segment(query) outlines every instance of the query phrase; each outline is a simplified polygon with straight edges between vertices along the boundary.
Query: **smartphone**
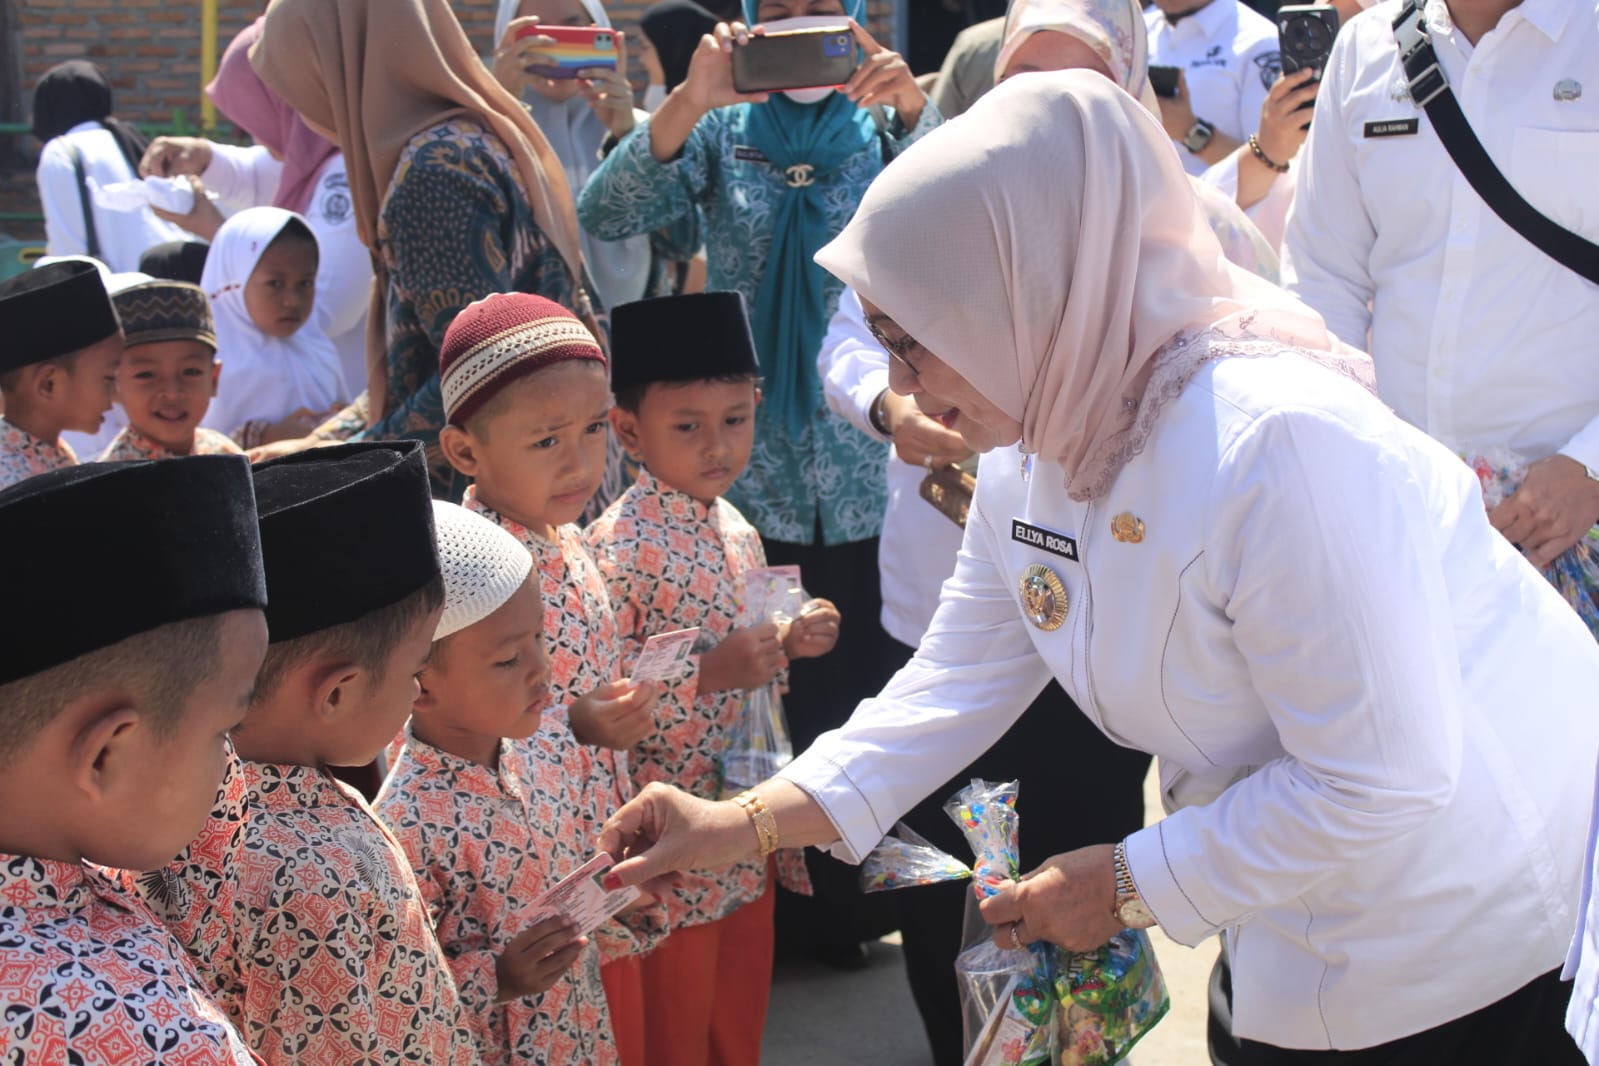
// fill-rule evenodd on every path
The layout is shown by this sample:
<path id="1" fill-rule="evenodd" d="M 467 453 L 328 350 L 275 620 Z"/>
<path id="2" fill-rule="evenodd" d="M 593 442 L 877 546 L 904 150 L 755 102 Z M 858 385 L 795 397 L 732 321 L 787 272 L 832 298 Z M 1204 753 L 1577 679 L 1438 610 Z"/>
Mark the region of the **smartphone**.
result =
<path id="1" fill-rule="evenodd" d="M 856 45 L 849 26 L 844 22 L 834 26 L 816 27 L 768 33 L 750 37 L 746 43 L 734 46 L 731 63 L 734 88 L 741 93 L 772 92 L 793 89 L 839 86 L 845 83 L 857 68 Z"/>
<path id="2" fill-rule="evenodd" d="M 1308 67 L 1313 70 L 1312 81 L 1319 81 L 1331 52 L 1339 26 L 1339 16 L 1336 8 L 1329 4 L 1283 6 L 1277 13 L 1282 71 L 1285 76 Z"/>
<path id="3" fill-rule="evenodd" d="M 517 31 L 517 40 L 535 36 L 546 36 L 555 40 L 556 44 L 535 49 L 529 53 L 530 63 L 525 70 L 552 80 L 570 80 L 578 77 L 578 71 L 593 69 L 616 69 L 618 65 L 616 35 L 613 29 L 593 26 L 581 27 L 545 25 L 533 25 Z"/>
<path id="4" fill-rule="evenodd" d="M 1151 65 L 1148 68 L 1149 81 L 1152 89 L 1157 96 L 1169 98 L 1175 98 L 1178 94 L 1180 69 L 1175 66 Z"/>

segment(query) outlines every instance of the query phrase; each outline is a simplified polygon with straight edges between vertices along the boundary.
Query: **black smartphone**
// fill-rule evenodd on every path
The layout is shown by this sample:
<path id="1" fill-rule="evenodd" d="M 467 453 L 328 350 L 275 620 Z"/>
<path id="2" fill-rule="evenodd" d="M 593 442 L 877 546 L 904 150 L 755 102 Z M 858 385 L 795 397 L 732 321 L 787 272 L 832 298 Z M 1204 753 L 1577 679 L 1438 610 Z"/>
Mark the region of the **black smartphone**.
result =
<path id="1" fill-rule="evenodd" d="M 857 67 L 856 48 L 853 36 L 847 24 L 841 23 L 835 27 L 818 27 L 754 35 L 746 43 L 734 46 L 731 62 L 734 88 L 741 93 L 773 92 L 791 89 L 838 86 L 846 83 Z"/>
<path id="2" fill-rule="evenodd" d="M 1282 73 L 1288 75 L 1308 67 L 1313 70 L 1312 81 L 1319 81 L 1325 68 L 1339 27 L 1339 16 L 1336 8 L 1331 5 L 1294 5 L 1281 7 L 1277 14 Z"/>
<path id="3" fill-rule="evenodd" d="M 1175 98 L 1178 94 L 1179 68 L 1175 66 L 1151 65 L 1148 68 L 1149 81 L 1152 89 L 1157 96 L 1169 98 Z"/>

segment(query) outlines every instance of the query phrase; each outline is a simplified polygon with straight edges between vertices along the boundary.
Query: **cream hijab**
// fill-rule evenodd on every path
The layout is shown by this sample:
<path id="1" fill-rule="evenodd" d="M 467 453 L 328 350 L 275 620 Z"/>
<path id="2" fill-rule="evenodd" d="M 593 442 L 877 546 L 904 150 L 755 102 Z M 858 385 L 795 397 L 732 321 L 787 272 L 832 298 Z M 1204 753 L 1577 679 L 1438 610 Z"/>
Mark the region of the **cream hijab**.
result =
<path id="1" fill-rule="evenodd" d="M 376 254 L 378 217 L 403 152 L 412 137 L 451 118 L 467 114 L 481 119 L 510 150 L 539 228 L 562 255 L 571 271 L 577 302 L 583 303 L 583 264 L 573 198 L 558 159 L 526 111 L 481 62 L 446 0 L 272 0 L 249 60 L 262 79 L 313 125 L 336 133 L 346 164 L 360 239 Z M 373 421 L 380 417 L 387 390 L 383 331 L 384 272 L 378 270 L 368 340 L 368 401 Z"/>
<path id="2" fill-rule="evenodd" d="M 1158 101 L 1148 80 L 1148 34 L 1138 0 L 1012 0 L 1005 18 L 1001 47 L 996 56 L 993 78 L 998 84 L 1021 45 L 1034 33 L 1047 30 L 1067 33 L 1091 47 L 1106 65 L 1113 80 L 1147 107 L 1152 114 L 1159 115 Z"/>
<path id="3" fill-rule="evenodd" d="M 1014 77 L 984 96 L 963 119 L 946 124 L 909 149 L 870 186 L 849 226 L 817 255 L 817 262 L 865 297 L 1022 427 L 1022 448 L 1061 465 L 1073 500 L 1102 496 L 1123 464 L 1140 450 L 1162 401 L 1175 396 L 1203 363 L 1226 354 L 1272 354 L 1295 347 L 1358 378 L 1369 378 L 1369 364 L 1339 351 L 1319 316 L 1285 292 L 1229 263 L 1188 187 L 1187 177 L 1160 125 L 1139 103 L 1097 72 L 1076 70 Z"/>

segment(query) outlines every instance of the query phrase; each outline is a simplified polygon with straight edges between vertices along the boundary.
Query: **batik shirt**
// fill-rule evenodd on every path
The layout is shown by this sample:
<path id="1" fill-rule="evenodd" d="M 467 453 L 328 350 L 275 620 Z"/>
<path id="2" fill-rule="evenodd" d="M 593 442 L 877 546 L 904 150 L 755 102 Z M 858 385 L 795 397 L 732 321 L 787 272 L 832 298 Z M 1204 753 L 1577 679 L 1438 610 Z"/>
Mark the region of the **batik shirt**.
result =
<path id="1" fill-rule="evenodd" d="M 785 173 L 751 149 L 747 130 L 750 108 L 762 105 L 740 104 L 711 111 L 699 120 L 676 159 L 663 164 L 651 154 L 651 119 L 641 120 L 600 165 L 578 195 L 577 213 L 585 229 L 602 240 L 616 240 L 669 225 L 697 208 L 702 212 L 708 267 L 707 290 L 737 290 L 752 309 L 767 266 L 779 207 L 788 191 Z M 757 407 L 755 442 L 748 467 L 727 495 L 767 540 L 798 544 L 843 544 L 879 536 L 887 495 L 882 446 L 829 409 L 818 381 L 812 401 L 813 416 L 797 437 L 790 435 L 782 412 L 769 403 Z M 838 234 L 854 215 L 863 194 L 885 165 L 884 155 L 894 156 L 943 122 L 936 108 L 928 101 L 911 131 L 894 118 L 884 136 L 874 139 L 833 174 L 815 180 L 830 234 Z M 833 316 L 844 283 L 828 274 L 824 284 L 826 317 Z"/>
<path id="2" fill-rule="evenodd" d="M 713 647 L 736 628 L 744 574 L 767 565 L 760 537 L 734 506 L 721 498 L 708 507 L 686 494 L 669 489 L 647 472 L 585 532 L 605 579 L 620 633 L 625 664 L 631 665 L 651 635 L 696 626 L 702 630 L 697 647 Z M 743 694 L 737 690 L 699 695 L 699 657 L 694 655 L 690 671 L 664 692 L 656 713 L 659 730 L 628 753 L 635 788 L 659 780 L 709 800 L 719 798 L 718 760 L 743 709 Z M 764 864 L 745 863 L 714 875 L 689 873 L 666 901 L 674 929 L 714 921 L 759 898 L 766 888 Z M 779 880 L 794 891 L 810 892 L 800 851 L 786 849 L 778 853 Z"/>
<path id="3" fill-rule="evenodd" d="M 4 488 L 36 475 L 60 468 L 77 464 L 77 458 L 66 443 L 53 444 L 38 438 L 0 417 L 0 488 Z"/>
<path id="4" fill-rule="evenodd" d="M 109 874 L 83 864 L 0 854 L 0 1061 L 17 1066 L 75 1063 L 247 1064 L 255 1061 L 238 1033 L 201 985 L 184 953 L 137 898 Z"/>
<path id="5" fill-rule="evenodd" d="M 544 635 L 551 668 L 551 692 L 554 705 L 565 706 L 605 684 L 624 677 L 616 623 L 604 581 L 575 524 L 559 527 L 555 542 L 478 501 L 475 484 L 466 490 L 463 505 L 507 530 L 530 551 L 540 582 L 545 612 Z M 588 799 L 584 816 L 588 841 L 597 841 L 606 818 L 634 795 L 624 753 L 602 748 L 589 748 L 591 770 L 587 784 Z M 641 940 L 620 939 L 606 931 L 599 935 L 602 962 L 646 950 L 654 942 L 646 929 L 640 929 Z"/>
<path id="6" fill-rule="evenodd" d="M 398 838 L 412 864 L 486 1063 L 586 1066 L 618 1061 L 596 948 L 590 945 L 552 987 L 540 995 L 497 1004 L 496 960 L 508 944 L 527 927 L 541 893 L 592 857 L 596 840 L 587 832 L 585 782 L 593 751 L 576 742 L 560 710 L 548 715 L 530 743 L 501 742 L 498 767 L 488 767 L 439 750 L 410 736 L 377 800 L 377 812 Z"/>
<path id="7" fill-rule="evenodd" d="M 244 836 L 227 876 L 232 879 L 228 971 L 213 976 L 222 986 L 217 996 L 254 1051 L 269 1063 L 327 1064 L 468 1063 L 476 1061 L 475 1045 L 413 873 L 404 852 L 356 792 L 314 767 L 243 762 L 238 767 L 244 783 Z M 206 865 L 229 851 L 189 852 L 190 877 L 206 879 L 191 887 L 193 896 L 202 896 L 216 876 Z M 225 828 L 207 827 L 225 842 Z"/>
<path id="8" fill-rule="evenodd" d="M 124 428 L 111 442 L 99 461 L 150 460 L 174 457 L 180 454 L 170 451 L 131 425 Z M 243 454 L 243 450 L 231 439 L 223 433 L 204 427 L 196 427 L 192 450 L 187 455 L 226 455 Z"/>

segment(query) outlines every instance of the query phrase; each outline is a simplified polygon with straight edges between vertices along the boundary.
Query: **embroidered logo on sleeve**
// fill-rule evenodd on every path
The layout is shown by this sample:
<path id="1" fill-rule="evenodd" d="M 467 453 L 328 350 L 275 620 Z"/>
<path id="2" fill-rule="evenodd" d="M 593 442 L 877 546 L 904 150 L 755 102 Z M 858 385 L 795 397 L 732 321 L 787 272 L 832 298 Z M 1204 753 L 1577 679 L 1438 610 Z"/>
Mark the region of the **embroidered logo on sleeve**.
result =
<path id="1" fill-rule="evenodd" d="M 1282 69 L 1281 52 L 1275 50 L 1255 56 L 1254 60 L 1263 86 L 1269 90 L 1282 75 Z"/>

